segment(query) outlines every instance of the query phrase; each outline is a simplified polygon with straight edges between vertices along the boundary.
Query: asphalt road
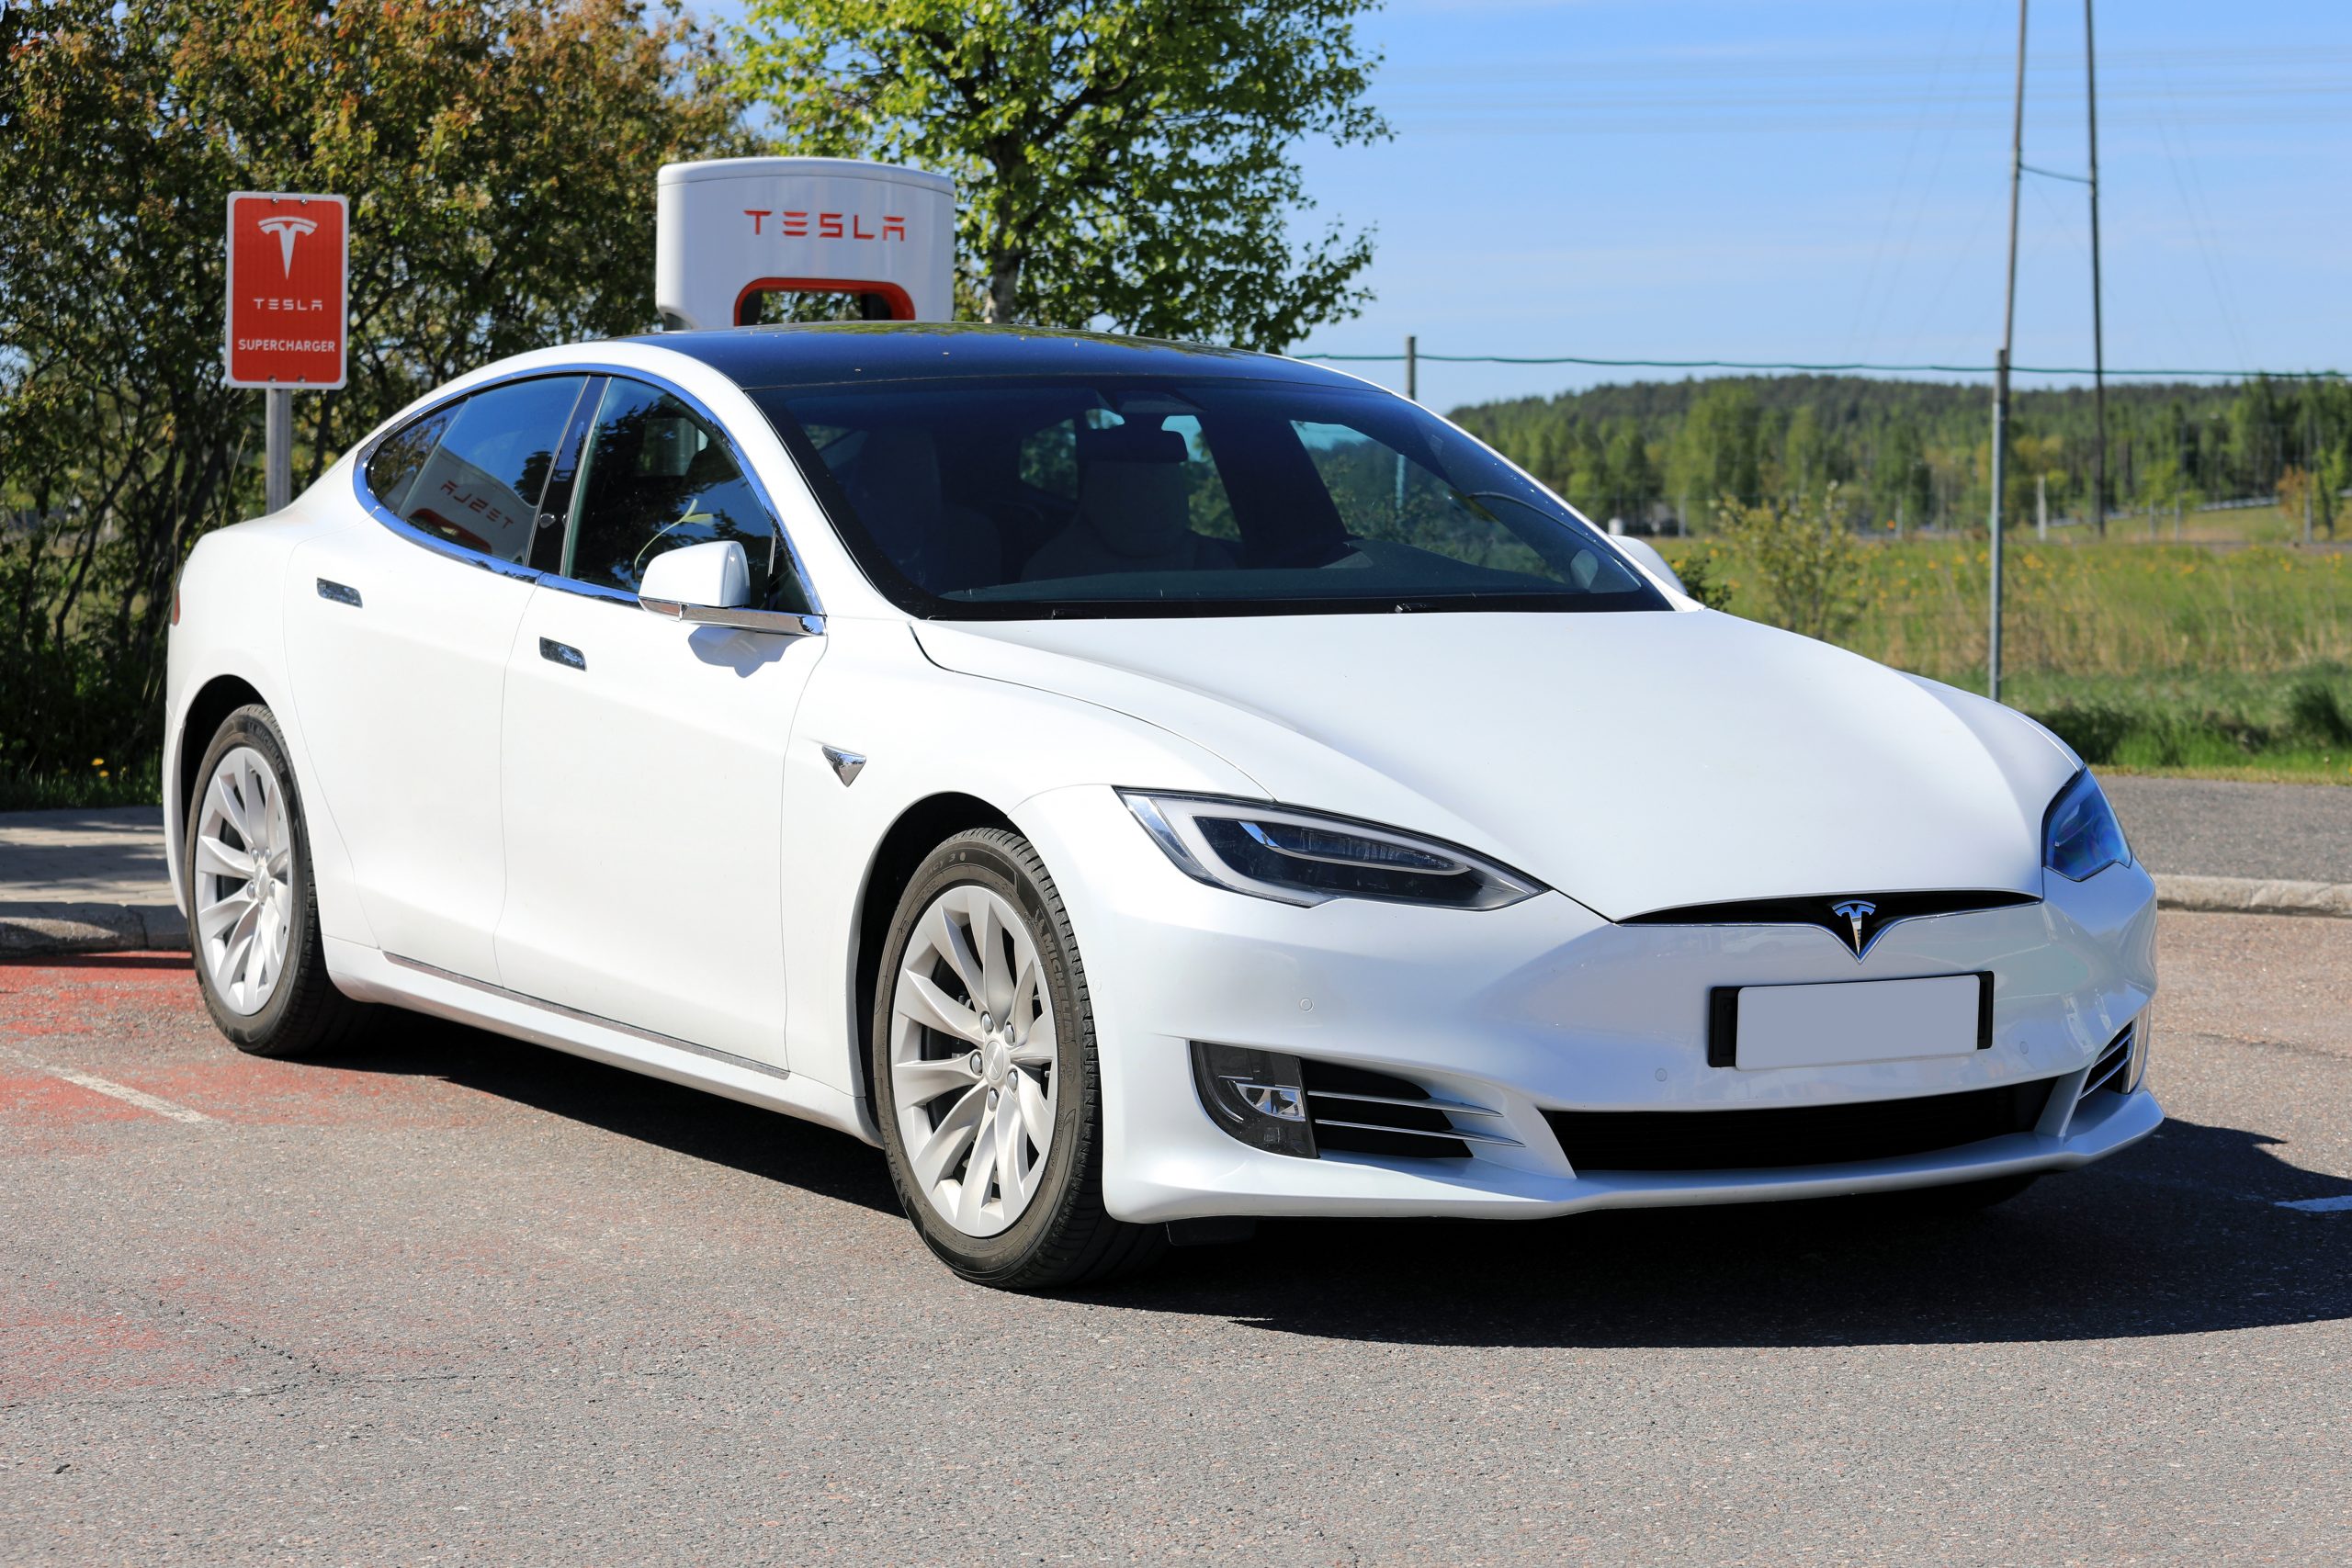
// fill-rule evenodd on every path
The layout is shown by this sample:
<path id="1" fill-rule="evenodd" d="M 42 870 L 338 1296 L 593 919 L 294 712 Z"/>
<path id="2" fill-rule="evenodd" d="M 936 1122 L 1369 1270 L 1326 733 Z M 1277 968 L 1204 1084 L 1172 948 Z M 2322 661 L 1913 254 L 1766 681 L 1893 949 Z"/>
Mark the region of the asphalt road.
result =
<path id="1" fill-rule="evenodd" d="M 1182 1253 L 1154 1278 L 1086 1299 L 1027 1300 L 964 1287 L 934 1265 L 895 1210 L 878 1157 L 843 1137 L 553 1054 L 421 1020 L 334 1066 L 244 1059 L 209 1029 L 181 957 L 0 965 L 0 1560 L 13 1562 L 2345 1562 L 2352 1541 L 2352 1211 L 2280 1207 L 2352 1192 L 2352 920 L 2165 915 L 2155 1077 L 2174 1120 L 2149 1143 L 1982 1216 L 1940 1222 L 1858 1203 L 1606 1216 L 1536 1225 L 1277 1224 L 1250 1246 Z"/>
<path id="2" fill-rule="evenodd" d="M 2261 784 L 2118 775 L 2100 779 L 2136 853 L 2153 870 L 2165 874 L 2352 884 L 2352 787 L 2333 784 Z"/>

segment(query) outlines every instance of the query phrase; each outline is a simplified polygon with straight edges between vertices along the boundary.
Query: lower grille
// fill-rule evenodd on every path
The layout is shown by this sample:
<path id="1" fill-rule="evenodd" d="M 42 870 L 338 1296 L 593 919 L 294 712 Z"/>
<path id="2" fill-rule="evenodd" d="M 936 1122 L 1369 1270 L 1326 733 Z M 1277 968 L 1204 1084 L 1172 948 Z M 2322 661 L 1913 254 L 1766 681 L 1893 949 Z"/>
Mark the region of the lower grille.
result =
<path id="1" fill-rule="evenodd" d="M 1319 1150 L 1409 1158 L 1469 1157 L 1469 1143 L 1509 1145 L 1516 1141 L 1498 1134 L 1465 1130 L 1454 1118 L 1494 1118 L 1494 1111 L 1435 1096 L 1403 1077 L 1309 1058 L 1301 1063 L 1307 1110 Z"/>
<path id="2" fill-rule="evenodd" d="M 1578 1172 L 1756 1169 L 1862 1162 L 1935 1152 L 2034 1129 L 2056 1080 L 2039 1080 L 2017 1085 L 1903 1100 L 1818 1106 L 1686 1111 L 1545 1111 L 1545 1116 L 1568 1159 Z"/>
<path id="3" fill-rule="evenodd" d="M 2132 1050 L 2135 1025 L 2127 1025 L 2108 1045 L 2087 1073 L 2077 1099 L 2077 1105 L 2096 1092 L 2109 1090 L 2120 1093 L 2126 1088 L 2126 1070 Z"/>

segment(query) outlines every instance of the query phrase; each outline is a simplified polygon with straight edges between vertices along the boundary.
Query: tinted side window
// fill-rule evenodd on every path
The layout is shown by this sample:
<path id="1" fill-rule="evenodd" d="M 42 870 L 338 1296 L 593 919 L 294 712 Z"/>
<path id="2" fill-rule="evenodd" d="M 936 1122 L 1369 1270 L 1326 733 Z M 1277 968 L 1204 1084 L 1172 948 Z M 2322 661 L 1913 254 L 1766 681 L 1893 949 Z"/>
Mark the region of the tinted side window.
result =
<path id="1" fill-rule="evenodd" d="M 564 575 L 583 582 L 635 592 L 650 560 L 667 550 L 715 540 L 735 540 L 745 549 L 754 607 L 806 610 L 779 531 L 720 434 L 678 398 L 643 383 L 615 378 L 605 389 L 576 490 L 576 513 Z"/>
<path id="2" fill-rule="evenodd" d="M 400 516 L 410 488 L 423 469 L 457 412 L 454 405 L 432 412 L 386 437 L 370 458 L 365 473 L 368 489 L 379 502 Z"/>
<path id="3" fill-rule="evenodd" d="M 548 568 L 553 566 L 560 520 L 541 515 L 541 498 L 585 378 L 555 377 L 503 384 L 475 394 L 394 435 L 371 457 L 368 477 L 379 500 L 412 525 L 459 546 L 512 563 Z M 426 426 L 437 426 L 437 440 L 397 494 L 392 488 L 417 448 Z"/>

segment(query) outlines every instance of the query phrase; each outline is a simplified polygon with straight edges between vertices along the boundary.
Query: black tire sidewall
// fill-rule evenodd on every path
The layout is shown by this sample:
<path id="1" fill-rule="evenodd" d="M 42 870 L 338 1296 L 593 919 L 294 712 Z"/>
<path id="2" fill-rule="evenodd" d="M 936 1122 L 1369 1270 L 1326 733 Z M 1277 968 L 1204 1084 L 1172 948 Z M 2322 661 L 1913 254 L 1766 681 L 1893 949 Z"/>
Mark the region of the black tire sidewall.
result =
<path id="1" fill-rule="evenodd" d="M 1040 1253 L 1051 1247 L 1100 1182 L 1100 1130 L 1094 1114 L 1096 1069 L 1091 1017 L 1075 943 L 1065 940 L 1066 919 L 1057 894 L 1022 864 L 1017 851 L 1035 852 L 1011 833 L 986 831 L 957 835 L 932 852 L 909 882 L 888 930 L 876 987 L 876 1005 L 870 1035 L 876 1111 L 893 1182 L 903 1206 L 932 1251 L 966 1278 L 989 1283 L 1023 1275 Z M 895 979 L 919 918 L 940 895 L 967 883 L 996 892 L 1019 911 L 1037 949 L 1057 1024 L 1055 1129 L 1040 1189 L 1018 1220 L 993 1237 L 972 1237 L 954 1228 L 913 1181 L 899 1128 L 888 1061 Z"/>
<path id="2" fill-rule="evenodd" d="M 318 936 L 307 829 L 299 789 L 286 748 L 269 709 L 256 704 L 235 709 L 217 730 L 197 771 L 195 790 L 187 807 L 184 827 L 182 874 L 194 964 L 207 1008 L 220 1031 L 243 1050 L 266 1052 L 285 1033 L 287 1018 L 307 985 L 324 983 L 322 952 Z M 290 920 L 285 967 L 268 1001 L 254 1014 L 242 1014 L 228 1007 L 217 993 L 203 948 L 205 940 L 197 921 L 196 843 L 205 795 L 221 758 L 239 747 L 251 747 L 267 761 L 286 802 L 292 845 L 288 869 Z"/>

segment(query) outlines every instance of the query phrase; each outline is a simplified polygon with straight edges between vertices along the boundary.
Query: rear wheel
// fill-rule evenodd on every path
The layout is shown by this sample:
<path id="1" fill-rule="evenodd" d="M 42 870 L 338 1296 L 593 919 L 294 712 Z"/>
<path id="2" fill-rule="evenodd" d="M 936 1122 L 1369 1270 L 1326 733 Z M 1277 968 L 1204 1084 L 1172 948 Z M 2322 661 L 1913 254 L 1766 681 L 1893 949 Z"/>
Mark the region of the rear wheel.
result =
<path id="1" fill-rule="evenodd" d="M 902 1204 L 930 1248 L 963 1278 L 1001 1288 L 1035 1291 L 1076 1285 L 1140 1267 L 1165 1246 L 1161 1228 L 1127 1225 L 1110 1217 L 1102 1203 L 1102 1125 L 1097 1057 L 1084 976 L 1068 915 L 1039 857 L 1019 834 L 989 829 L 961 833 L 935 849 L 908 883 L 885 941 L 872 1031 L 874 1080 L 887 1156 Z"/>
<path id="2" fill-rule="evenodd" d="M 329 1049 L 345 1040 L 368 1011 L 335 990 L 326 972 L 307 832 L 283 740 L 266 706 L 250 704 L 231 713 L 215 734 L 198 770 L 198 788 L 187 813 L 183 868 L 197 973 L 208 1009 L 220 1030 L 243 1051 L 268 1056 L 298 1056 Z"/>

